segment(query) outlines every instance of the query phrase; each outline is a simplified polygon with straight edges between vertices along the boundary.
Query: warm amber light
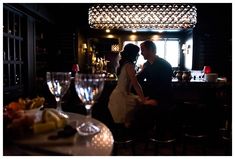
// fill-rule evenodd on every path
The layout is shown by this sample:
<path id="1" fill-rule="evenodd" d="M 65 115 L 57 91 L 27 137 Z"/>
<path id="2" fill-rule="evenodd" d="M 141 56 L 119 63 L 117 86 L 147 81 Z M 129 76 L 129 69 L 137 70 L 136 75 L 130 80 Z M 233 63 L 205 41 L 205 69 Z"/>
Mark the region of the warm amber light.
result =
<path id="1" fill-rule="evenodd" d="M 160 39 L 160 36 L 158 35 L 153 35 L 151 39 L 154 41 L 156 41 Z"/>
<path id="2" fill-rule="evenodd" d="M 83 49 L 87 49 L 87 44 L 85 42 L 82 46 Z"/>
<path id="3" fill-rule="evenodd" d="M 129 38 L 131 41 L 135 41 L 137 38 L 137 36 L 135 35 L 130 35 Z"/>
<path id="4" fill-rule="evenodd" d="M 106 38 L 114 38 L 114 35 L 110 34 L 106 36 L 108 37 Z"/>
<path id="5" fill-rule="evenodd" d="M 114 52 L 119 52 L 119 45 L 117 44 L 115 44 L 111 46 L 111 51 Z"/>

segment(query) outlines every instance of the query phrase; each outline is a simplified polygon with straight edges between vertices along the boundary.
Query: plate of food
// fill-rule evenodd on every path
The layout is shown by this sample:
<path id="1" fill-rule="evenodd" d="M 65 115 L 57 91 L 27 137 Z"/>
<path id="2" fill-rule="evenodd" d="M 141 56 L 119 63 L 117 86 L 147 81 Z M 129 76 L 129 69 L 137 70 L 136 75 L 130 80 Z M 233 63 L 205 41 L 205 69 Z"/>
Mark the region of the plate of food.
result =
<path id="1" fill-rule="evenodd" d="M 67 119 L 59 113 L 56 109 L 52 108 L 43 108 L 43 103 L 44 105 L 45 99 L 42 97 L 38 97 L 31 99 L 27 98 L 25 99 L 19 98 L 18 101 L 14 101 L 10 103 L 4 107 L 4 129 L 6 129 L 7 133 L 5 134 L 9 135 L 9 133 L 11 138 L 13 137 L 20 138 L 26 136 L 34 135 L 38 135 L 44 133 L 52 132 L 53 131 L 64 127 L 67 123 Z"/>
<path id="2" fill-rule="evenodd" d="M 18 101 L 14 101 L 9 103 L 9 104 L 4 107 L 4 115 L 11 119 L 17 118 L 22 115 L 26 115 L 31 116 L 35 115 L 39 110 L 43 108 L 43 105 L 45 101 L 45 98 L 43 97 L 39 97 L 38 95 L 38 97 L 31 99 L 27 98 L 23 99 L 24 98 L 19 98 Z"/>

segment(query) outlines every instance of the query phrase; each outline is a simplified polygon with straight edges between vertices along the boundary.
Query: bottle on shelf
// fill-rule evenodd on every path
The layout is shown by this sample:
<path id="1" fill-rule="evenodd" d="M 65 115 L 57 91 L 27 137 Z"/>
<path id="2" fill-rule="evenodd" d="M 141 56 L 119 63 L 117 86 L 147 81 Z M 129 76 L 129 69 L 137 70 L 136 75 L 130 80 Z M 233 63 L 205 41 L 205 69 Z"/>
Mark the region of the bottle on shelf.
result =
<path id="1" fill-rule="evenodd" d="M 72 77 L 75 77 L 75 74 L 80 71 L 79 66 L 78 64 L 73 64 L 72 69 Z"/>

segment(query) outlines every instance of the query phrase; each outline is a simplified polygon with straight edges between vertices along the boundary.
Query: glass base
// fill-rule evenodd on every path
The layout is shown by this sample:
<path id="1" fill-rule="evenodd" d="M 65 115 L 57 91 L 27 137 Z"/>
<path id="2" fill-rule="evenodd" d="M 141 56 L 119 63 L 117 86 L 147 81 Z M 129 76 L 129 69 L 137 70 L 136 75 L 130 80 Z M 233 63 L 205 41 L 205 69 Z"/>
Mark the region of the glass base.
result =
<path id="1" fill-rule="evenodd" d="M 92 123 L 88 122 L 84 123 L 83 123 L 76 128 L 78 132 L 78 134 L 84 136 L 93 135 L 100 132 L 100 128 L 96 126 Z"/>
<path id="2" fill-rule="evenodd" d="M 58 113 L 66 119 L 70 118 L 69 117 L 65 112 L 60 110 L 60 112 L 58 109 Z"/>

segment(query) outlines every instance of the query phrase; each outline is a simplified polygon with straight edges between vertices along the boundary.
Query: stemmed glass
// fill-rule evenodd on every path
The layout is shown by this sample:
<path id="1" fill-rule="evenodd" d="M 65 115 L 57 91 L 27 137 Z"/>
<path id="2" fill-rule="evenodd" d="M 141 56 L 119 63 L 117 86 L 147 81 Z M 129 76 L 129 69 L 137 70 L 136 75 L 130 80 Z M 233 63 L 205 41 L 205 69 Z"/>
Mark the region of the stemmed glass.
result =
<path id="1" fill-rule="evenodd" d="M 100 130 L 100 128 L 92 123 L 90 119 L 92 115 L 92 107 L 101 94 L 102 91 L 104 86 L 104 79 L 102 75 L 103 74 L 82 74 L 76 73 L 75 76 L 75 89 L 77 93 L 78 96 L 84 104 L 87 112 L 86 119 L 82 124 L 77 127 L 77 130 L 79 134 L 84 136 L 91 135 L 98 133 Z"/>
<path id="2" fill-rule="evenodd" d="M 71 72 L 48 72 L 46 73 L 47 83 L 48 87 L 50 91 L 55 97 L 55 99 L 57 103 L 57 108 L 56 108 L 58 112 L 66 118 L 68 118 L 68 115 L 62 111 L 61 105 L 61 101 L 62 97 L 63 97 L 69 88 L 70 86 Z"/>

